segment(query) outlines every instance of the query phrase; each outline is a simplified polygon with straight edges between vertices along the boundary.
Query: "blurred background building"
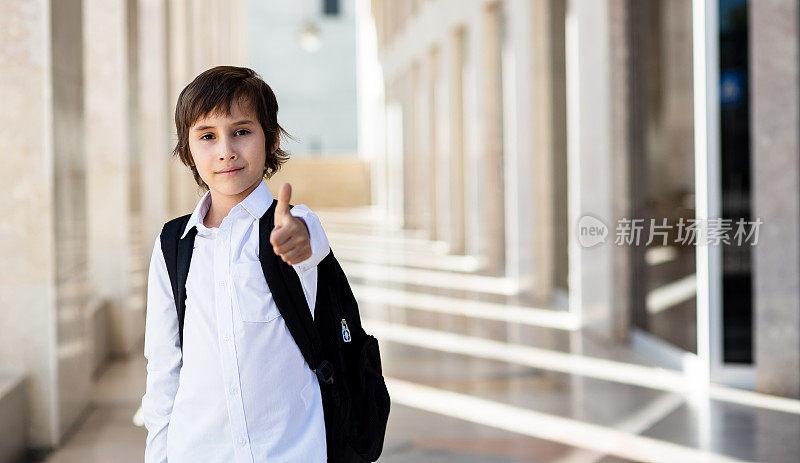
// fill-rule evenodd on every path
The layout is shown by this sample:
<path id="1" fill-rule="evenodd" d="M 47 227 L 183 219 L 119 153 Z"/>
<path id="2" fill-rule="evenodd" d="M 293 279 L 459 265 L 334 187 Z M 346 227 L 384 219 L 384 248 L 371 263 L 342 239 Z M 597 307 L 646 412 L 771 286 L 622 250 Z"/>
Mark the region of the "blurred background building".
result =
<path id="1" fill-rule="evenodd" d="M 269 183 L 272 192 L 285 180 L 293 183 L 293 203 L 306 203 L 318 213 L 359 300 L 366 329 L 379 338 L 393 406 L 383 461 L 796 461 L 800 446 L 800 26 L 798 2 L 775 0 L 45 0 L 24 2 L 0 0 L 0 132 L 6 142 L 0 249 L 5 274 L 0 289 L 0 461 L 141 461 L 145 435 L 134 417 L 144 385 L 143 341 L 147 267 L 153 241 L 166 220 L 190 212 L 201 195 L 186 168 L 168 155 L 174 143 L 173 111 L 178 92 L 197 74 L 219 63 L 253 67 L 273 87 L 280 105 L 279 121 L 296 139 L 283 141 L 294 157 Z M 727 222 L 726 243 L 697 245 L 681 241 L 699 224 L 697 241 L 714 235 L 705 225 Z M 740 221 L 751 242 L 737 243 Z"/>
<path id="2" fill-rule="evenodd" d="M 286 140 L 286 148 L 296 156 L 340 155 L 356 155 L 358 140 L 357 125 L 356 70 L 356 36 L 354 3 L 350 1 L 335 1 L 303 0 L 286 2 L 274 1 L 250 2 L 247 23 L 249 43 L 249 66 L 258 71 L 280 99 L 279 103 L 282 125 L 292 128 L 290 133 L 298 140 Z"/>

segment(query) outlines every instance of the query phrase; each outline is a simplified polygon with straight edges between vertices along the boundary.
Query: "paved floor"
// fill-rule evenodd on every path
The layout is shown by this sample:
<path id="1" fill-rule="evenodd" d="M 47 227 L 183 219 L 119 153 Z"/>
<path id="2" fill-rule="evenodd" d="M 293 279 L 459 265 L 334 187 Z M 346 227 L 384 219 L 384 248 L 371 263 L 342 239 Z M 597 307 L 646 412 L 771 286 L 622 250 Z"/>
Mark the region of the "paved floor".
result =
<path id="1" fill-rule="evenodd" d="M 413 233 L 388 231 L 366 213 L 359 216 L 343 212 L 327 211 L 320 213 L 334 249 L 359 300 L 365 329 L 378 337 L 392 406 L 382 462 L 530 463 L 535 462 L 578 463 L 640 461 L 690 462 L 695 461 L 800 462 L 800 402 L 719 386 L 697 391 L 688 377 L 624 346 L 603 344 L 579 330 L 567 312 L 517 295 L 507 279 L 476 275 L 474 259 L 445 255 L 440 243 L 428 241 Z M 112 362 L 94 385 L 94 404 L 61 449 L 46 458 L 46 463 L 141 462 L 146 431 L 132 423 L 144 390 L 145 360 L 141 358 Z"/>

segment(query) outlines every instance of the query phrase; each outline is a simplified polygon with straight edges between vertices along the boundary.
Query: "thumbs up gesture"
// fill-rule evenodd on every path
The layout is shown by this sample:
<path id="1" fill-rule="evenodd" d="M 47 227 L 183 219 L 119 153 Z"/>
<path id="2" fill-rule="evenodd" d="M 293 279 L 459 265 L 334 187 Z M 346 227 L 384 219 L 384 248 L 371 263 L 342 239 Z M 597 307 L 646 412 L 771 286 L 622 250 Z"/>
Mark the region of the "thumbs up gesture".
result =
<path id="1" fill-rule="evenodd" d="M 284 183 L 280 189 L 274 217 L 275 226 L 270 235 L 270 242 L 276 255 L 280 256 L 284 262 L 294 265 L 308 259 L 312 254 L 309 231 L 304 220 L 293 216 L 288 209 L 291 195 L 291 187 L 290 183 Z"/>

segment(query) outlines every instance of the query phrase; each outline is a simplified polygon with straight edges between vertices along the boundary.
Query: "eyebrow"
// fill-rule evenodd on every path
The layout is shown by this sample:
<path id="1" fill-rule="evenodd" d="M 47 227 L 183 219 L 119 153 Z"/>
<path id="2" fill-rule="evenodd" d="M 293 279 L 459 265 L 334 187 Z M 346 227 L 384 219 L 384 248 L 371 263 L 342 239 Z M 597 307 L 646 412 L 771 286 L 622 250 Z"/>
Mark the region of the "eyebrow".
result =
<path id="1" fill-rule="evenodd" d="M 234 126 L 238 126 L 252 124 L 254 123 L 250 120 L 240 120 L 230 125 Z M 202 131 L 215 128 L 215 126 L 207 125 L 202 125 L 204 126 L 199 126 L 194 128 L 193 130 L 196 131 Z"/>

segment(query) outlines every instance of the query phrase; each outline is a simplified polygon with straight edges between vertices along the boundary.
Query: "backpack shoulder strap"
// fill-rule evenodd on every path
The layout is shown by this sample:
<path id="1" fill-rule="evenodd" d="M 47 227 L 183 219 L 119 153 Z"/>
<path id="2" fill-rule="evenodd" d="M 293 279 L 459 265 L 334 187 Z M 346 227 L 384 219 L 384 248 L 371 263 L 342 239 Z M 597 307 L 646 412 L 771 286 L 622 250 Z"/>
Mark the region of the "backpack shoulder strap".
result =
<path id="1" fill-rule="evenodd" d="M 197 228 L 192 228 L 184 239 L 180 239 L 191 215 L 187 214 L 167 222 L 164 226 L 160 235 L 161 247 L 164 257 L 173 293 L 178 319 L 180 346 L 182 346 L 183 328 L 185 313 L 185 305 L 186 295 L 185 286 Z"/>
<path id="2" fill-rule="evenodd" d="M 266 280 L 276 304 L 290 333 L 310 368 L 316 372 L 321 381 L 328 383 L 333 381 L 331 364 L 323 359 L 321 345 L 301 283 L 295 270 L 276 255 L 269 241 L 269 237 L 274 225 L 274 212 L 278 201 L 273 198 L 273 202 L 261 218 L 259 225 L 259 257 Z"/>

